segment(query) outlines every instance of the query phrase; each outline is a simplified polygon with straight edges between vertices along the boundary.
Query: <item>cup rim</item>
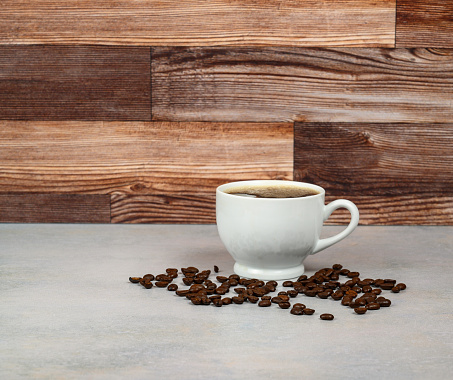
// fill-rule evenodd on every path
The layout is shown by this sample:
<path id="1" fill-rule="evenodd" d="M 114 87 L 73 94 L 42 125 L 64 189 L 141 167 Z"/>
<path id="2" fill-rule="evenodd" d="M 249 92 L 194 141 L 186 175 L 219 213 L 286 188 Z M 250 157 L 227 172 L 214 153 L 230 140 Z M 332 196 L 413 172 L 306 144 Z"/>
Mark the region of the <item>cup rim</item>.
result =
<path id="1" fill-rule="evenodd" d="M 247 200 L 258 201 L 290 201 L 306 199 L 306 200 L 318 197 L 321 197 L 325 195 L 325 190 L 321 187 L 317 185 L 306 182 L 295 181 L 291 180 L 280 180 L 264 179 L 262 180 L 247 180 L 225 183 L 221 185 L 216 188 L 216 193 L 220 193 L 224 196 L 231 197 L 235 199 Z M 242 185 L 253 184 L 276 184 L 274 183 L 290 184 L 294 184 L 300 187 L 307 187 L 318 191 L 318 194 L 310 195 L 304 197 L 290 198 L 265 198 L 243 197 L 238 197 L 233 194 L 229 194 L 223 191 L 229 188 Z"/>

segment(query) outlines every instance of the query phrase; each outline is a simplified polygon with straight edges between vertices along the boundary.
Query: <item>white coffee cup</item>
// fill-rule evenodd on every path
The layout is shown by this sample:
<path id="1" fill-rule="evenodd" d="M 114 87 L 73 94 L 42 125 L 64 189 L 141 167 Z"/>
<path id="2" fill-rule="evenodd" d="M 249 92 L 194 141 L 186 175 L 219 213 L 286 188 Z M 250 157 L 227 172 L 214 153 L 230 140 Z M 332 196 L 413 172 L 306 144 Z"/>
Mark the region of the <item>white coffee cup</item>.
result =
<path id="1" fill-rule="evenodd" d="M 355 204 L 347 200 L 339 199 L 325 205 L 325 189 L 316 185 L 293 181 L 263 180 L 254 180 L 228 183 L 220 186 L 216 189 L 216 219 L 219 235 L 227 250 L 235 260 L 234 272 L 243 277 L 265 280 L 279 280 L 295 278 L 304 273 L 304 267 L 303 262 L 308 255 L 314 254 L 338 242 L 351 234 L 358 224 L 359 220 L 359 212 Z M 244 195 L 238 195 L 227 193 L 245 187 L 252 187 L 294 186 L 315 191 L 314 195 L 292 198 L 260 198 Z M 324 221 L 338 208 L 347 208 L 351 214 L 350 224 L 341 232 L 329 238 L 320 239 Z"/>

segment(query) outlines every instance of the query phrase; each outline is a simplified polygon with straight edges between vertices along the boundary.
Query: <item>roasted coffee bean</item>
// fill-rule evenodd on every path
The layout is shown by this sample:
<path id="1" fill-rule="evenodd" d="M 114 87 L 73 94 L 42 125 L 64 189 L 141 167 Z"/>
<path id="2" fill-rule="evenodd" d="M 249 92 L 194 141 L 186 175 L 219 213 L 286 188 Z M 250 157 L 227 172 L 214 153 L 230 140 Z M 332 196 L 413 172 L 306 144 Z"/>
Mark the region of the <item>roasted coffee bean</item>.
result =
<path id="1" fill-rule="evenodd" d="M 205 280 L 206 279 L 202 278 L 195 276 L 193 279 L 193 283 L 198 284 L 203 284 L 203 283 Z"/>
<path id="2" fill-rule="evenodd" d="M 292 305 L 288 302 L 281 302 L 278 304 L 280 308 L 285 309 L 291 308 L 289 307 Z"/>
<path id="3" fill-rule="evenodd" d="M 139 283 L 142 278 L 140 277 L 129 277 L 129 281 L 132 283 Z"/>
<path id="4" fill-rule="evenodd" d="M 247 295 L 247 300 L 252 303 L 257 303 L 259 300 L 259 298 L 253 295 Z"/>
<path id="5" fill-rule="evenodd" d="M 306 289 L 304 292 L 305 295 L 309 297 L 315 297 L 317 293 L 317 291 L 313 289 Z"/>
<path id="6" fill-rule="evenodd" d="M 364 306 L 362 305 L 355 300 L 351 302 L 348 306 L 351 308 L 357 308 L 361 306 Z"/>
<path id="7" fill-rule="evenodd" d="M 293 287 L 293 281 L 284 281 L 282 284 L 283 287 Z"/>
<path id="8" fill-rule="evenodd" d="M 287 291 L 280 291 L 279 293 L 278 291 L 278 296 L 283 295 L 288 295 Z"/>
<path id="9" fill-rule="evenodd" d="M 290 290 L 287 292 L 290 297 L 293 298 L 297 297 L 298 293 L 298 291 L 296 290 Z"/>
<path id="10" fill-rule="evenodd" d="M 160 274 L 155 277 L 156 281 L 161 281 L 172 282 L 173 280 L 172 278 L 165 274 Z"/>
<path id="11" fill-rule="evenodd" d="M 367 308 L 363 307 L 358 307 L 353 310 L 358 314 L 365 314 L 367 312 Z"/>
<path id="12" fill-rule="evenodd" d="M 307 275 L 301 275 L 298 279 L 297 281 L 303 281 L 307 279 L 308 278 Z"/>
<path id="13" fill-rule="evenodd" d="M 222 299 L 218 298 L 214 299 L 212 299 L 212 304 L 217 307 L 222 307 L 224 303 Z"/>
<path id="14" fill-rule="evenodd" d="M 274 297 L 272 297 L 271 300 L 272 303 L 278 303 L 276 304 L 283 302 L 282 298 L 281 298 L 278 296 Z"/>
<path id="15" fill-rule="evenodd" d="M 201 297 L 197 296 L 194 296 L 190 298 L 191 302 L 195 305 L 200 305 L 202 302 Z"/>
<path id="16" fill-rule="evenodd" d="M 143 279 L 151 281 L 153 281 L 155 278 L 153 274 L 145 274 L 143 277 Z"/>
<path id="17" fill-rule="evenodd" d="M 261 297 L 268 293 L 269 292 L 265 289 L 261 288 L 256 288 L 254 289 L 253 290 L 253 295 L 260 297 Z"/>
<path id="18" fill-rule="evenodd" d="M 161 288 L 167 287 L 169 284 L 169 282 L 165 281 L 158 281 L 154 284 L 158 287 Z"/>
<path id="19" fill-rule="evenodd" d="M 332 267 L 334 270 L 340 270 L 344 267 L 340 264 L 333 264 Z"/>
<path id="20" fill-rule="evenodd" d="M 407 288 L 406 284 L 402 283 L 398 283 L 396 286 L 401 290 L 405 290 Z"/>
<path id="21" fill-rule="evenodd" d="M 143 286 L 147 289 L 151 289 L 153 287 L 153 283 L 150 281 L 142 283 L 141 282 L 142 286 Z M 157 284 L 156 282 L 156 286 L 158 286 Z"/>
<path id="22" fill-rule="evenodd" d="M 347 287 L 351 288 L 355 285 L 354 282 L 355 281 L 349 280 L 345 282 L 344 285 L 345 286 L 349 286 Z"/>
<path id="23" fill-rule="evenodd" d="M 372 287 L 369 285 L 365 285 L 362 287 L 362 291 L 365 293 L 371 292 L 372 291 Z"/>
<path id="24" fill-rule="evenodd" d="M 186 289 L 182 290 L 177 290 L 176 293 L 177 295 L 183 297 L 181 296 L 186 296 L 189 292 L 190 294 L 190 290 Z"/>
<path id="25" fill-rule="evenodd" d="M 194 267 L 189 267 L 185 268 L 181 268 L 181 272 L 184 274 L 190 273 L 194 273 L 194 274 L 199 272 L 198 268 Z"/>
<path id="26" fill-rule="evenodd" d="M 233 303 L 238 304 L 243 304 L 244 300 L 244 298 L 239 296 L 235 296 L 231 298 Z"/>
<path id="27" fill-rule="evenodd" d="M 229 276 L 229 279 L 236 279 L 234 280 L 238 281 L 240 280 L 240 276 L 236 274 L 233 274 Z"/>
<path id="28" fill-rule="evenodd" d="M 355 291 L 357 294 L 362 293 L 362 288 L 358 286 L 353 286 L 351 290 Z"/>
<path id="29" fill-rule="evenodd" d="M 384 279 L 384 281 L 383 279 L 384 283 L 389 283 L 396 284 L 396 280 L 392 279 Z"/>
<path id="30" fill-rule="evenodd" d="M 352 278 L 361 276 L 360 275 L 360 273 L 358 272 L 348 272 L 347 277 Z"/>
<path id="31" fill-rule="evenodd" d="M 202 303 L 204 305 L 210 305 L 212 301 L 210 298 L 206 297 L 201 297 Z"/>
<path id="32" fill-rule="evenodd" d="M 263 289 L 265 289 L 269 292 L 274 292 L 276 291 L 276 287 L 275 287 L 271 285 L 267 285 L 263 286 Z"/>
<path id="33" fill-rule="evenodd" d="M 390 290 L 394 293 L 398 293 L 400 292 L 400 288 L 397 286 L 395 286 Z"/>
<path id="34" fill-rule="evenodd" d="M 370 292 L 373 294 L 378 295 L 382 293 L 382 290 L 377 288 L 375 289 L 374 289 Z"/>
<path id="35" fill-rule="evenodd" d="M 306 315 L 310 315 L 314 314 L 315 310 L 313 309 L 308 308 L 304 308 L 303 311 L 304 314 Z"/>
<path id="36" fill-rule="evenodd" d="M 380 300 L 378 299 L 376 299 L 376 302 L 382 307 L 389 307 L 391 305 L 391 301 L 388 299 L 384 298 Z"/>
<path id="37" fill-rule="evenodd" d="M 271 301 L 266 299 L 267 300 L 263 300 L 259 301 L 258 306 L 261 307 L 267 307 L 271 306 Z"/>
<path id="38" fill-rule="evenodd" d="M 178 269 L 176 268 L 167 268 L 166 271 L 167 274 L 174 273 L 178 273 Z"/>
<path id="39" fill-rule="evenodd" d="M 365 306 L 367 303 L 367 301 L 363 298 L 359 298 L 355 300 L 355 303 L 361 306 Z"/>
<path id="40" fill-rule="evenodd" d="M 366 308 L 369 310 L 379 310 L 380 308 L 380 304 L 376 302 L 371 303 L 367 304 Z"/>
<path id="41" fill-rule="evenodd" d="M 217 265 L 214 265 L 213 269 L 214 267 L 214 272 L 217 273 L 219 272 L 219 267 Z"/>
<path id="42" fill-rule="evenodd" d="M 246 289 L 247 288 L 241 288 L 240 287 L 232 289 L 238 294 L 240 294 L 245 293 Z"/>
<path id="43" fill-rule="evenodd" d="M 380 286 L 381 289 L 386 290 L 390 290 L 395 286 L 391 283 L 381 283 Z"/>
<path id="44" fill-rule="evenodd" d="M 239 284 L 238 280 L 234 279 L 230 279 L 226 282 L 231 286 L 237 286 Z"/>
<path id="45" fill-rule="evenodd" d="M 211 290 L 215 290 L 217 287 L 218 286 L 214 283 L 207 283 L 207 285 L 205 281 L 205 285 L 207 289 Z"/>
<path id="46" fill-rule="evenodd" d="M 268 285 L 270 285 L 274 287 L 277 287 L 278 286 L 278 282 L 276 281 L 271 280 L 273 281 L 269 281 L 265 284 Z"/>
<path id="47" fill-rule="evenodd" d="M 193 284 L 194 281 L 193 278 L 185 277 L 182 279 L 184 284 L 188 286 L 192 284 Z"/>
<path id="48" fill-rule="evenodd" d="M 228 277 L 222 276 L 217 276 L 216 278 L 218 282 L 222 283 L 226 283 L 224 282 L 228 281 Z"/>
<path id="49" fill-rule="evenodd" d="M 223 295 L 227 293 L 228 291 L 228 289 L 227 288 L 219 287 L 215 289 L 215 293 L 221 295 Z"/>
<path id="50" fill-rule="evenodd" d="M 303 304 L 301 303 L 295 303 L 293 306 L 293 308 L 299 308 L 303 309 L 307 307 Z"/>
<path id="51" fill-rule="evenodd" d="M 271 296 L 262 296 L 261 299 L 264 300 L 271 300 Z"/>
<path id="52" fill-rule="evenodd" d="M 341 269 L 339 274 L 342 275 L 346 276 L 350 271 L 350 270 L 344 268 L 342 269 Z"/>
<path id="53" fill-rule="evenodd" d="M 167 290 L 171 291 L 175 291 L 178 290 L 178 285 L 176 284 L 170 284 L 167 286 Z"/>
<path id="54" fill-rule="evenodd" d="M 341 302 L 341 304 L 345 306 L 349 306 L 352 302 L 353 298 L 349 296 L 344 296 Z"/>
<path id="55" fill-rule="evenodd" d="M 301 308 L 295 308 L 293 307 L 290 312 L 291 314 L 296 315 L 303 315 L 303 309 Z"/>
<path id="56" fill-rule="evenodd" d="M 290 298 L 288 295 L 280 295 L 279 297 L 281 298 L 283 302 L 289 302 Z"/>
<path id="57" fill-rule="evenodd" d="M 344 293 L 340 291 L 341 292 L 335 292 L 331 294 L 331 298 L 337 301 L 342 299 L 342 298 L 344 294 Z"/>
<path id="58" fill-rule="evenodd" d="M 345 294 L 351 297 L 355 298 L 357 296 L 357 292 L 353 290 L 349 290 L 345 292 Z"/>
<path id="59" fill-rule="evenodd" d="M 316 295 L 320 298 L 323 299 L 327 299 L 329 296 L 330 295 L 329 292 L 320 292 Z"/>
<path id="60" fill-rule="evenodd" d="M 226 298 L 222 298 L 223 305 L 228 305 L 232 303 L 232 299 L 229 297 L 224 297 Z"/>
<path id="61" fill-rule="evenodd" d="M 191 286 L 190 286 L 189 290 L 192 292 L 197 292 L 201 290 L 205 289 L 205 286 L 201 284 L 195 284 Z"/>
<path id="62" fill-rule="evenodd" d="M 327 313 L 322 314 L 320 315 L 320 319 L 325 320 L 332 320 L 334 319 L 334 315 Z"/>
<path id="63" fill-rule="evenodd" d="M 212 295 L 209 297 L 211 300 L 216 299 L 221 299 L 221 295 Z"/>

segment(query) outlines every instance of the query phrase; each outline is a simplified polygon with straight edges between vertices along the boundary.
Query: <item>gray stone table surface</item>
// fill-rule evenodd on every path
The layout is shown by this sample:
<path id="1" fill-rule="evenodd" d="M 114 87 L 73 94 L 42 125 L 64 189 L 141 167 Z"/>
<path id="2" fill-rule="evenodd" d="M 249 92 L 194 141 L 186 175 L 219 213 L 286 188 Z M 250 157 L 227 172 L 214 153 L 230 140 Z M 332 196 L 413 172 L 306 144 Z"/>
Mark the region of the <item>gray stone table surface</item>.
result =
<path id="1" fill-rule="evenodd" d="M 314 315 L 295 316 L 277 306 L 262 309 L 255 304 L 230 305 L 219 308 L 212 306 L 197 306 L 165 289 L 155 287 L 149 290 L 129 282 L 128 277 L 162 273 L 169 267 L 195 266 L 201 269 L 220 268 L 219 275 L 231 275 L 234 262 L 221 243 L 215 225 L 98 225 L 0 224 L 0 379 L 71 379 L 337 379 L 451 379 L 453 371 L 452 265 L 453 227 L 398 226 L 394 227 L 368 226 L 358 227 L 351 236 L 334 246 L 306 259 L 306 275 L 338 262 L 350 270 L 359 271 L 362 278 L 392 278 L 407 284 L 407 289 L 397 294 L 385 292 L 392 303 L 391 307 L 358 315 L 338 302 L 299 295 L 293 302 L 301 302 L 316 310 Z M 325 236 L 335 234 L 342 226 L 331 226 L 324 229 Z M 334 314 L 334 321 L 322 321 L 318 315 L 328 312 Z M 180 276 L 174 283 L 182 285 Z"/>

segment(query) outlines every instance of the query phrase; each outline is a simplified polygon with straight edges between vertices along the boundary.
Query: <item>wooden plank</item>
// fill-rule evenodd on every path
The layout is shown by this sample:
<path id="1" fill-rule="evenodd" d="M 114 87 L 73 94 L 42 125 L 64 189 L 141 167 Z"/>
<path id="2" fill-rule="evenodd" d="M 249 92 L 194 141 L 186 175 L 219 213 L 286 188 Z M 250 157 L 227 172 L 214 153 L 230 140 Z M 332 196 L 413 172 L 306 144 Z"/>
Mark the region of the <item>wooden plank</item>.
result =
<path id="1" fill-rule="evenodd" d="M 69 121 L 62 122 L 42 121 L 0 121 L 0 192 L 76 193 L 107 194 L 115 193 L 136 195 L 157 194 L 211 194 L 215 187 L 225 182 L 242 179 L 265 178 L 292 179 L 293 167 L 293 125 L 289 123 L 179 123 L 153 122 L 91 122 Z"/>
<path id="2" fill-rule="evenodd" d="M 142 195 L 113 194 L 111 199 L 112 219 L 112 223 L 159 223 L 166 224 L 170 223 L 181 224 L 198 224 L 215 223 L 215 189 L 212 189 L 211 194 L 200 194 L 194 193 L 179 195 L 164 194 Z"/>
<path id="3" fill-rule="evenodd" d="M 360 215 L 360 220 L 359 224 L 364 225 L 453 225 L 453 196 L 437 195 L 431 196 L 423 194 L 419 195 L 362 196 L 360 195 L 345 195 L 345 198 L 350 200 L 356 204 L 359 209 Z M 350 219 L 350 215 L 348 211 L 341 209 L 334 212 L 330 218 L 325 222 L 326 225 L 339 224 L 347 224 Z M 326 196 L 326 203 L 339 198 L 338 196 Z"/>
<path id="4" fill-rule="evenodd" d="M 56 194 L 25 194 L 0 194 L 0 222 L 5 223 L 110 223 L 110 197 L 106 195 Z"/>
<path id="5" fill-rule="evenodd" d="M 61 46 L 11 46 L 1 45 L 0 50 L 0 118 L 12 120 L 29 119 L 52 120 L 151 120 L 150 91 L 150 49 L 145 47 Z"/>
<path id="6" fill-rule="evenodd" d="M 453 49 L 378 49 L 356 48 L 332 49 L 306 48 L 153 48 L 152 77 L 153 120 L 225 121 L 254 121 L 265 122 L 288 121 L 326 122 L 451 122 L 453 115 Z"/>
<path id="7" fill-rule="evenodd" d="M 308 46 L 394 46 L 396 0 L 283 0 L 168 0 L 164 1 L 148 0 L 127 1 L 121 0 L 113 2 L 105 0 L 92 1 L 82 0 L 35 0 L 31 3 L 23 0 L 3 0 L 0 9 L 0 43 L 28 44 L 114 44 L 169 46 L 263 45 Z"/>
<path id="8" fill-rule="evenodd" d="M 396 40 L 396 47 L 436 47 L 453 48 L 453 1 L 449 0 L 397 0 L 397 7 Z"/>
<path id="9" fill-rule="evenodd" d="M 361 224 L 453 224 L 453 124 L 384 124 L 362 123 L 295 123 L 295 145 L 294 178 L 298 180 L 315 183 L 325 188 L 330 199 L 342 197 L 357 201 L 359 205 L 364 211 L 361 217 Z"/>

